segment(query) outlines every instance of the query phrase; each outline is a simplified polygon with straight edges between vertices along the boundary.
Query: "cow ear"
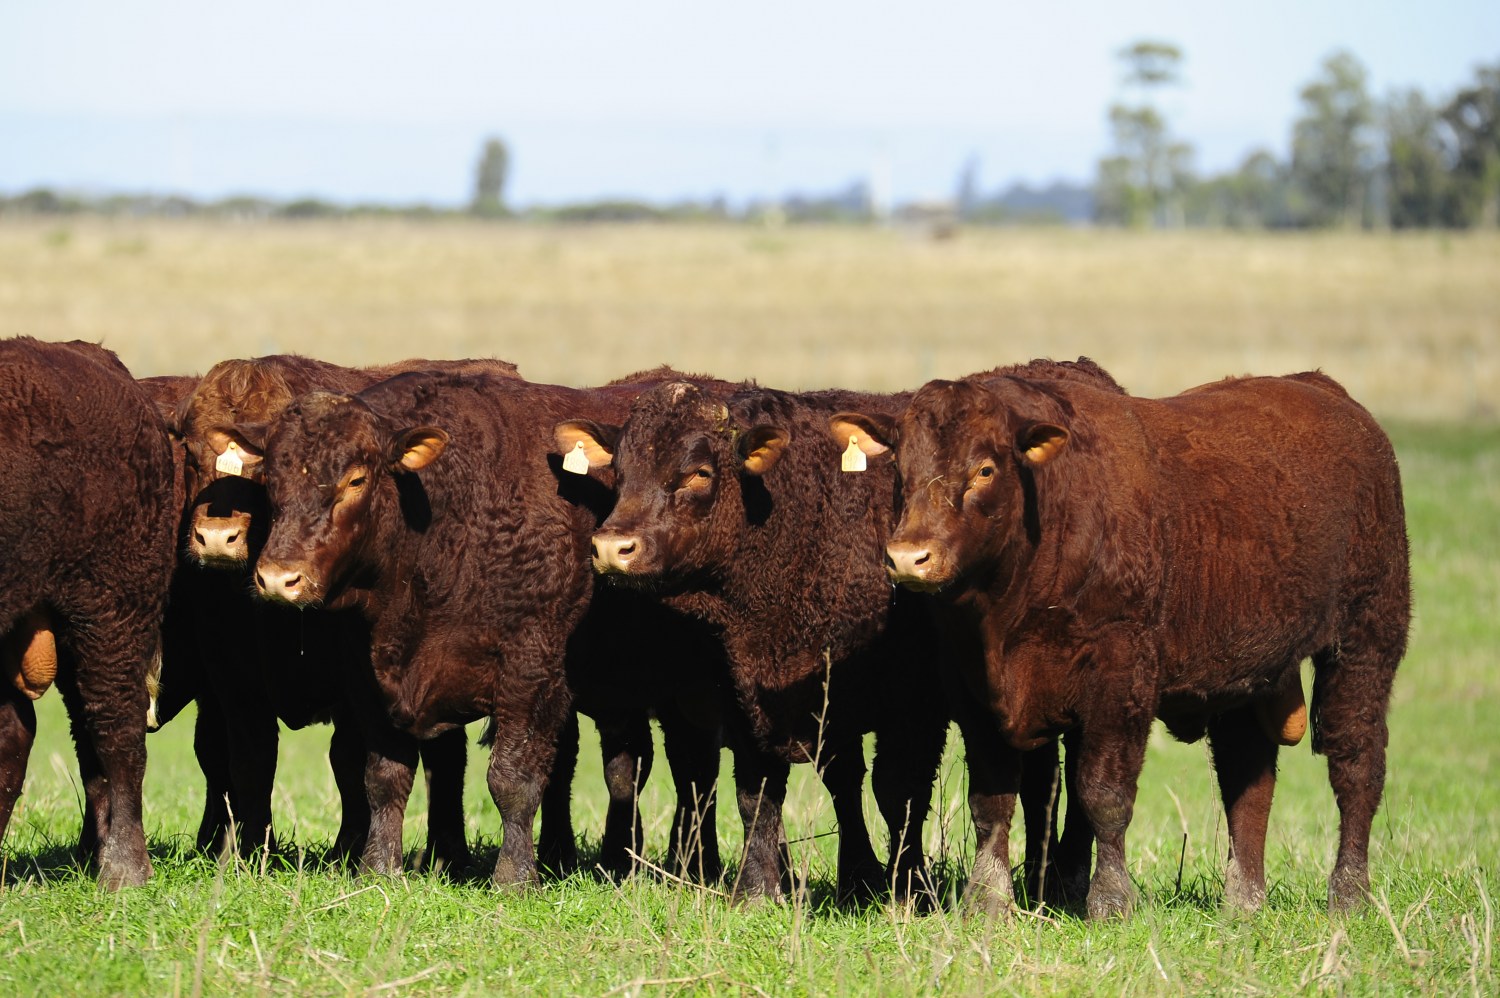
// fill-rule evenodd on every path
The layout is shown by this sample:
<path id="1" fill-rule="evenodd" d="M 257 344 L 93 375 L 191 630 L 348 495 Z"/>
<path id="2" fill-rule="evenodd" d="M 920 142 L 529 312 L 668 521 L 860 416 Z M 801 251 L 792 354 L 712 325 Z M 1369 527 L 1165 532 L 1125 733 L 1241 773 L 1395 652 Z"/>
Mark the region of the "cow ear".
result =
<path id="1" fill-rule="evenodd" d="M 205 433 L 205 439 L 216 455 L 216 468 L 219 472 L 259 481 L 264 474 L 265 424 L 236 424 L 231 426 L 215 427 Z"/>
<path id="2" fill-rule="evenodd" d="M 446 431 L 434 426 L 420 426 L 399 431 L 393 436 L 390 448 L 391 470 L 398 473 L 419 471 L 429 465 L 442 454 L 450 439 Z"/>
<path id="3" fill-rule="evenodd" d="M 746 473 L 757 476 L 764 475 L 776 464 L 790 440 L 790 433 L 781 427 L 761 425 L 739 433 L 736 444 L 742 463 L 742 468 Z"/>
<path id="4" fill-rule="evenodd" d="M 558 423 L 554 429 L 555 451 L 564 458 L 563 468 L 577 474 L 586 474 L 591 470 L 609 466 L 613 460 L 613 453 L 620 431 L 619 427 L 599 424 L 588 420 L 574 420 Z"/>
<path id="5" fill-rule="evenodd" d="M 1032 466 L 1040 466 L 1048 463 L 1062 451 L 1068 442 L 1069 434 L 1065 428 L 1051 423 L 1032 423 L 1022 429 L 1017 438 L 1017 448 L 1024 460 Z"/>
<path id="6" fill-rule="evenodd" d="M 847 412 L 834 415 L 829 420 L 830 432 L 841 449 L 853 445 L 868 458 L 884 454 L 891 450 L 894 437 L 894 422 L 888 417 L 882 415 L 872 416 L 857 413 Z"/>

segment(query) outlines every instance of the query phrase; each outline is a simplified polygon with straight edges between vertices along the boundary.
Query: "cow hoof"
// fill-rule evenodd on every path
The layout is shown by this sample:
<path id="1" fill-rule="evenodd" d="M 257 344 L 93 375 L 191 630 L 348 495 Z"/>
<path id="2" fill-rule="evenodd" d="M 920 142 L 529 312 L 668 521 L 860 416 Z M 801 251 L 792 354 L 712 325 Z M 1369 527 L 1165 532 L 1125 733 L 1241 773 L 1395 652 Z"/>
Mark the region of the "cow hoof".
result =
<path id="1" fill-rule="evenodd" d="M 539 878 L 534 864 L 520 861 L 502 854 L 498 857 L 491 879 L 494 887 L 508 893 L 522 893 L 540 887 Z"/>
<path id="2" fill-rule="evenodd" d="M 1116 872 L 1101 870 L 1096 872 L 1087 895 L 1087 913 L 1090 920 L 1099 920 L 1128 917 L 1136 902 L 1136 891 L 1124 871 Z"/>
<path id="3" fill-rule="evenodd" d="M 965 919 L 1008 920 L 1014 915 L 1015 903 L 1013 893 L 971 881 L 964 891 L 962 898 L 962 912 Z"/>
<path id="4" fill-rule="evenodd" d="M 1256 882 L 1245 874 L 1238 863 L 1232 860 L 1226 872 L 1225 891 L 1223 902 L 1225 908 L 1249 914 L 1259 911 L 1264 902 L 1266 893 L 1264 882 Z"/>
<path id="5" fill-rule="evenodd" d="M 1367 872 L 1337 867 L 1329 879 L 1328 898 L 1328 906 L 1331 914 L 1341 914 L 1350 912 L 1362 906 L 1369 900 L 1370 892 Z"/>
<path id="6" fill-rule="evenodd" d="M 100 862 L 98 881 L 101 887 L 109 891 L 116 891 L 123 888 L 143 886 L 149 879 L 153 872 L 150 860 L 144 857 L 134 862 L 122 862 L 105 859 Z"/>
<path id="7" fill-rule="evenodd" d="M 837 904 L 842 907 L 862 907 L 868 905 L 885 894 L 887 886 L 884 868 L 877 868 L 840 878 L 836 893 Z"/>
<path id="8" fill-rule="evenodd" d="M 759 884 L 747 885 L 742 883 L 735 886 L 730 895 L 730 903 L 737 907 L 759 907 L 770 904 L 782 904 L 786 898 L 778 884 L 768 885 Z"/>

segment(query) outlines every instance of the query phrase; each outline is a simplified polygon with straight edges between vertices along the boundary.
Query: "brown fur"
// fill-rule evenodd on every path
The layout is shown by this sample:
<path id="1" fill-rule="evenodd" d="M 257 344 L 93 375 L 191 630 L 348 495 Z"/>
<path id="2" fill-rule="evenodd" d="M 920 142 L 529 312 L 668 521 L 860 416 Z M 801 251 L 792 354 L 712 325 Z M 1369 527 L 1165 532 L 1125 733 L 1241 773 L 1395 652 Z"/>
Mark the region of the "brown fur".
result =
<path id="1" fill-rule="evenodd" d="M 152 873 L 141 818 L 141 789 L 145 763 L 146 669 L 156 653 L 172 558 L 173 499 L 171 446 L 156 407 L 110 351 L 85 343 L 46 343 L 19 337 L 0 344 L 0 544 L 0 641 L 17 654 L 25 692 L 6 684 L 0 690 L 0 835 L 5 831 L 21 788 L 37 722 L 29 696 L 39 693 L 49 657 L 56 663 L 53 678 L 71 717 L 85 799 L 81 847 L 97 864 L 101 883 L 110 888 L 143 883 Z"/>
<path id="2" fill-rule="evenodd" d="M 1226 889 L 1230 903 L 1255 908 L 1264 896 L 1263 848 L 1278 749 L 1255 718 L 1256 707 L 1288 697 L 1301 660 L 1314 659 L 1313 748 L 1325 754 L 1341 817 L 1339 856 L 1329 883 L 1331 906 L 1356 904 L 1368 893 L 1367 843 L 1384 778 L 1388 693 L 1406 641 L 1410 612 L 1408 558 L 1399 477 L 1391 447 L 1375 421 L 1332 380 L 1315 372 L 1279 378 L 1230 379 L 1162 400 L 1134 399 L 1085 384 L 1010 376 L 929 383 L 893 426 L 876 427 L 896 449 L 904 484 L 904 513 L 890 548 L 901 580 L 937 589 L 981 645 L 985 664 L 967 675 L 968 694 L 991 712 L 1005 741 L 969 757 L 980 849 L 969 900 L 984 907 L 1003 905 L 1011 890 L 1001 867 L 1015 774 L 1013 751 L 1074 728 L 1080 736 L 1079 791 L 1099 840 L 1098 866 L 1087 899 L 1093 917 L 1128 911 L 1133 895 L 1124 867 L 1124 841 L 1151 719 L 1160 715 L 1176 735 L 1209 735 L 1229 820 L 1232 855 Z"/>

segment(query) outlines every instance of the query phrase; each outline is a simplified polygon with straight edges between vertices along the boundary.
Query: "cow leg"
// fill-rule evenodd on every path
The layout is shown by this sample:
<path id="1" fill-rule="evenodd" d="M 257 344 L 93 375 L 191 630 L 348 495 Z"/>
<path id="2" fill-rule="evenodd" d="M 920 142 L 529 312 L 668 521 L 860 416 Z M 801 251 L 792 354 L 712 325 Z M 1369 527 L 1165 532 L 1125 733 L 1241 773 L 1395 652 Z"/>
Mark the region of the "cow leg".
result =
<path id="1" fill-rule="evenodd" d="M 1057 843 L 1055 835 L 1056 810 L 1061 800 L 1061 781 L 1057 740 L 1053 739 L 1038 748 L 1023 754 L 1020 799 L 1026 838 L 1024 866 L 1025 903 L 1029 906 L 1042 904 L 1056 857 Z"/>
<path id="2" fill-rule="evenodd" d="M 108 831 L 109 815 L 108 785 L 94 747 L 91 733 L 88 727 L 83 699 L 76 685 L 76 680 L 70 668 L 59 673 L 56 685 L 63 698 L 69 717 L 71 734 L 74 741 L 84 799 L 84 810 L 76 853 L 81 863 L 97 862 L 101 842 Z"/>
<path id="3" fill-rule="evenodd" d="M 258 701 L 250 704 L 221 703 L 226 723 L 232 793 L 231 799 L 236 809 L 232 816 L 240 853 L 245 855 L 262 846 L 274 849 L 276 845 L 272 833 L 272 794 L 277 766 L 279 732 L 276 719 L 269 707 Z"/>
<path id="4" fill-rule="evenodd" d="M 419 743 L 419 752 L 427 783 L 429 812 L 428 829 L 427 863 L 430 868 L 454 875 L 461 874 L 469 865 L 471 858 L 466 839 L 463 805 L 463 786 L 467 755 L 464 729 L 460 727 Z"/>
<path id="5" fill-rule="evenodd" d="M 831 748 L 827 762 L 821 768 L 819 774 L 832 799 L 838 827 L 838 856 L 837 897 L 840 904 L 864 903 L 880 895 L 885 885 L 885 869 L 874 852 L 863 811 L 863 792 L 866 769 L 861 739 L 856 738 Z"/>
<path id="6" fill-rule="evenodd" d="M 990 713 L 975 703 L 955 704 L 958 723 L 964 742 L 969 781 L 968 803 L 975 831 L 976 851 L 974 864 L 961 902 L 967 916 L 1008 917 L 1012 912 L 1015 901 L 1009 861 L 1009 832 L 1021 779 L 1021 754 L 1005 743 Z"/>
<path id="7" fill-rule="evenodd" d="M 1055 857 L 1048 879 L 1047 901 L 1061 905 L 1083 902 L 1088 892 L 1093 857 L 1094 833 L 1085 809 L 1080 802 L 1078 784 L 1078 735 L 1076 730 L 1067 732 L 1062 739 L 1064 751 L 1063 775 L 1067 806 L 1063 812 L 1063 830 L 1055 851 Z M 1054 804 L 1054 826 L 1057 821 L 1057 811 L 1064 806 L 1060 800 Z"/>
<path id="8" fill-rule="evenodd" d="M 737 804 L 744 829 L 744 848 L 738 876 L 732 891 L 732 899 L 737 902 L 766 898 L 780 900 L 783 894 L 783 876 L 790 872 L 783 845 L 786 838 L 781 818 L 790 766 L 786 762 L 760 750 L 746 733 L 735 732 L 732 741 Z"/>
<path id="9" fill-rule="evenodd" d="M 413 785 L 420 750 L 416 739 L 373 717 L 366 717 L 364 727 L 366 746 L 365 791 L 370 810 L 369 833 L 359 864 L 360 873 L 396 876 L 403 871 L 402 833 L 405 813 Z"/>
<path id="10" fill-rule="evenodd" d="M 205 779 L 205 803 L 196 842 L 199 851 L 219 851 L 227 846 L 230 829 L 231 783 L 228 749 L 222 713 L 216 700 L 208 696 L 199 698 L 194 733 L 194 753 Z"/>
<path id="11" fill-rule="evenodd" d="M 365 786 L 366 752 L 361 726 L 341 706 L 335 709 L 329 748 L 329 760 L 341 803 L 341 824 L 334 840 L 333 857 L 340 863 L 348 862 L 362 853 L 368 838 L 371 814 Z"/>
<path id="12" fill-rule="evenodd" d="M 913 896 L 926 883 L 923 831 L 931 803 L 931 795 L 947 734 L 946 716 L 926 718 L 909 717 L 893 726 L 885 726 L 877 733 L 876 754 L 872 770 L 872 785 L 877 805 L 886 824 L 890 840 L 890 856 L 885 873 L 885 881 L 896 899 L 904 901 Z"/>
<path id="13" fill-rule="evenodd" d="M 1230 854 L 1225 883 L 1225 905 L 1249 911 L 1259 910 L 1265 898 L 1264 850 L 1268 821 L 1275 787 L 1278 746 L 1266 737 L 1251 707 L 1245 707 L 1210 718 L 1208 725 L 1208 736 L 1226 815 L 1230 840 Z"/>
<path id="14" fill-rule="evenodd" d="M 145 683 L 146 664 L 155 649 L 157 620 L 136 627 L 121 622 L 113 628 L 92 634 L 78 642 L 71 675 L 65 683 L 59 671 L 60 689 L 75 691 L 82 715 L 72 719 L 81 772 L 97 767 L 97 776 L 84 775 L 87 799 L 93 778 L 104 781 L 97 797 L 108 803 L 93 806 L 105 814 L 102 824 L 96 819 L 100 834 L 98 854 L 99 881 L 107 890 L 143 884 L 152 873 L 142 822 L 142 786 L 146 760 L 145 737 L 149 698 Z"/>
<path id="15" fill-rule="evenodd" d="M 487 777 L 490 792 L 501 816 L 503 838 L 492 877 L 494 886 L 509 890 L 523 890 L 539 885 L 532 827 L 557 753 L 558 737 L 573 709 L 561 662 L 552 663 L 543 658 L 545 647 L 563 648 L 564 641 L 545 642 L 546 635 L 540 635 L 536 647 L 515 647 L 506 664 L 512 676 L 546 676 L 529 687 L 518 683 L 506 690 L 504 713 L 495 715 L 495 734 Z"/>
<path id="16" fill-rule="evenodd" d="M 718 880 L 722 872 L 716 825 L 716 786 L 720 763 L 720 736 L 717 726 L 694 723 L 674 702 L 658 706 L 666 756 L 676 792 L 676 803 L 668 854 L 670 868 L 682 875 L 707 883 Z"/>
<path id="17" fill-rule="evenodd" d="M 579 730 L 576 712 L 570 712 L 559 735 L 551 772 L 541 803 L 541 825 L 537 848 L 540 867 L 556 876 L 566 876 L 578 867 L 577 849 L 572 818 L 571 797 L 578 756 Z"/>
<path id="18" fill-rule="evenodd" d="M 22 790 L 30 752 L 35 739 L 36 723 L 35 711 L 31 701 L 18 691 L 8 690 L 0 696 L 0 840 L 4 837 L 16 802 Z"/>
<path id="19" fill-rule="evenodd" d="M 641 854 L 644 832 L 638 805 L 639 790 L 649 775 L 654 752 L 647 714 L 643 712 L 598 722 L 605 780 L 609 800 L 598 864 L 611 879 L 618 879 L 629 874 L 635 864 L 630 853 Z"/>
<path id="20" fill-rule="evenodd" d="M 1125 834 L 1133 814 L 1134 803 L 1152 718 L 1149 713 L 1111 717 L 1112 723 L 1101 734 L 1102 722 L 1096 728 L 1085 723 L 1080 734 L 1078 783 L 1079 797 L 1097 836 L 1096 869 L 1087 894 L 1087 917 L 1094 919 L 1128 915 L 1138 896 L 1126 869 Z M 1108 702 L 1116 710 L 1117 700 Z"/>
<path id="21" fill-rule="evenodd" d="M 1339 846 L 1335 865 L 1329 880 L 1328 903 L 1331 911 L 1347 911 L 1365 903 L 1369 896 L 1368 847 L 1373 818 L 1381 800 L 1385 780 L 1388 733 L 1386 715 L 1392 681 L 1404 647 L 1404 629 L 1398 633 L 1397 626 L 1407 618 L 1394 596 L 1391 606 L 1368 608 L 1336 647 L 1314 655 L 1315 676 L 1312 711 L 1314 736 L 1313 749 L 1327 757 L 1329 778 L 1340 813 Z"/>

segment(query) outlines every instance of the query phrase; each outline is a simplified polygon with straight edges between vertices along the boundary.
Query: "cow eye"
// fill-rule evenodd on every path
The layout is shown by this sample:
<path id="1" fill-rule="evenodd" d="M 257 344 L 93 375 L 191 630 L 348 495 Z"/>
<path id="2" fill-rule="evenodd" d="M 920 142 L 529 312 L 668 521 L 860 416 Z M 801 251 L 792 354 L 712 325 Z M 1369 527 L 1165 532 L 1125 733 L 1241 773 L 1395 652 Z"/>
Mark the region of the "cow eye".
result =
<path id="1" fill-rule="evenodd" d="M 709 466 L 702 466 L 693 471 L 688 473 L 679 480 L 678 488 L 697 491 L 707 488 L 713 479 L 713 469 Z"/>
<path id="2" fill-rule="evenodd" d="M 989 479 L 995 472 L 995 468 L 991 465 L 986 464 L 979 469 L 978 476 L 982 479 Z"/>
<path id="3" fill-rule="evenodd" d="M 366 482 L 366 475 L 360 475 L 351 479 L 348 484 L 348 488 L 358 488 L 363 487 Z"/>

